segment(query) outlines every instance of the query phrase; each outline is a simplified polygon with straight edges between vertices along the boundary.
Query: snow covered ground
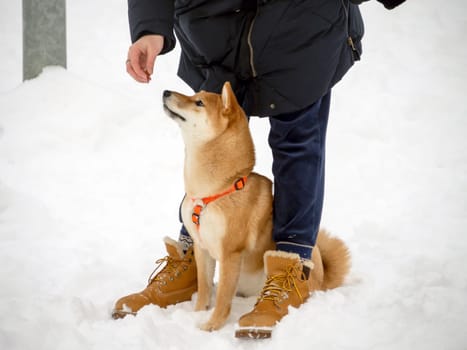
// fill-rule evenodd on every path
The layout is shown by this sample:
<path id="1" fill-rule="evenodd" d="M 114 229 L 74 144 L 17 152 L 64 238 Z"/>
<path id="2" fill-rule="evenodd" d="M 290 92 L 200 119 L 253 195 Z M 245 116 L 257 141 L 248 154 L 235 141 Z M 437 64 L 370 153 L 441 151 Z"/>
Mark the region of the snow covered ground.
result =
<path id="1" fill-rule="evenodd" d="M 124 65 L 129 39 L 125 1 L 68 1 L 68 70 L 50 67 L 38 78 L 21 84 L 21 5 L 19 1 L 0 2 L 0 346 L 3 350 L 97 349 L 283 349 L 287 347 L 314 349 L 437 349 L 467 350 L 467 141 L 467 45 L 467 5 L 464 0 L 446 1 L 411 1 L 391 13 L 374 1 L 362 6 L 367 28 L 363 59 L 335 89 L 328 134 L 327 183 L 323 225 L 348 243 L 353 257 L 353 269 L 344 287 L 315 295 L 304 307 L 291 313 L 276 329 L 271 340 L 255 342 L 236 340 L 233 336 L 236 319 L 250 308 L 255 300 L 236 298 L 228 324 L 219 332 L 205 333 L 196 328 L 210 312 L 193 313 L 191 301 L 164 309 L 149 306 L 137 316 L 115 321 L 109 316 L 114 301 L 122 295 L 142 289 L 156 259 L 164 255 L 163 235 L 178 236 L 178 205 L 183 195 L 182 172 L 183 145 L 176 125 L 163 114 L 160 101 L 162 89 L 190 90 L 175 76 L 178 51 L 157 59 L 157 71 L 150 85 L 138 85 L 125 74 Z M 257 171 L 270 175 L 270 156 L 266 142 L 268 122 L 254 118 L 251 123 L 258 154 Z"/>

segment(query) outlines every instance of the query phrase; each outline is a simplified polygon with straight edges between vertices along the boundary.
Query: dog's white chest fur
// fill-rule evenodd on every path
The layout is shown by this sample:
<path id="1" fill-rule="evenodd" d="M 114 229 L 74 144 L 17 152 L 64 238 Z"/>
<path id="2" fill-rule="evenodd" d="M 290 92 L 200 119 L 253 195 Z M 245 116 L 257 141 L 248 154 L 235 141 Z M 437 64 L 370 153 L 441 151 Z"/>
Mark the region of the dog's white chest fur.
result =
<path id="1" fill-rule="evenodd" d="M 200 215 L 198 227 L 192 221 L 192 216 L 194 207 L 192 199 L 185 199 L 182 206 L 182 218 L 186 228 L 189 230 L 190 234 L 195 242 L 197 244 L 203 249 L 208 251 L 213 259 L 220 260 L 222 248 L 222 243 L 226 233 L 225 221 L 221 211 L 217 209 L 214 203 L 205 206 Z"/>

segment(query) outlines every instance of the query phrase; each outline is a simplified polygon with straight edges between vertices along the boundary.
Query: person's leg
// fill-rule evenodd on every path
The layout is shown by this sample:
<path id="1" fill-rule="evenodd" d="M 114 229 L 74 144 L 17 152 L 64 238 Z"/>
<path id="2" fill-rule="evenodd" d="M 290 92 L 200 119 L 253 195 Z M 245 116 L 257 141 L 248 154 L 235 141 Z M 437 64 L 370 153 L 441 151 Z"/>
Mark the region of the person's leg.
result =
<path id="1" fill-rule="evenodd" d="M 271 128 L 269 136 L 269 143 L 272 150 L 273 158 L 274 192 L 274 217 L 273 234 L 278 250 L 296 253 L 303 259 L 311 259 L 312 248 L 315 244 L 319 228 L 322 210 L 324 191 L 325 161 L 325 143 L 330 101 L 330 92 L 311 106 L 298 112 L 280 115 L 270 119 Z"/>
<path id="2" fill-rule="evenodd" d="M 193 244 L 193 241 L 191 237 L 183 224 L 182 225 L 179 234 L 178 241 L 182 248 L 185 253 Z"/>
<path id="3" fill-rule="evenodd" d="M 277 250 L 265 252 L 264 259 L 267 279 L 253 310 L 239 318 L 236 337 L 245 338 L 265 338 L 270 337 L 274 326 L 287 314 L 290 306 L 297 308 L 307 300 L 311 291 L 309 275 L 313 265 L 311 259 L 312 249 L 316 241 L 321 217 L 324 189 L 324 172 L 325 140 L 331 94 L 327 94 L 311 106 L 298 112 L 281 115 L 270 119 L 271 128 L 269 140 L 273 155 L 274 195 L 273 233 Z"/>
<path id="4" fill-rule="evenodd" d="M 178 241 L 182 248 L 185 254 L 187 252 L 189 248 L 193 246 L 193 241 L 191 237 L 183 223 L 181 209 L 182 211 L 182 207 L 183 199 L 179 207 L 179 220 L 181 224 L 181 226 L 179 234 Z"/>

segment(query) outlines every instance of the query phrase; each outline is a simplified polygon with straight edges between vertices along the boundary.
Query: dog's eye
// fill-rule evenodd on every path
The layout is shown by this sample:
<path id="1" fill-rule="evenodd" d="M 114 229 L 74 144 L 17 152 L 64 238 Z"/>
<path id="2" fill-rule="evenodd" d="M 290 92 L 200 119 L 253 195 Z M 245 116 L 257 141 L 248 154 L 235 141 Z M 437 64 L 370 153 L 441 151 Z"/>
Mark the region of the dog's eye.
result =
<path id="1" fill-rule="evenodd" d="M 196 106 L 200 107 L 204 107 L 204 103 L 200 100 L 198 100 L 195 102 Z"/>

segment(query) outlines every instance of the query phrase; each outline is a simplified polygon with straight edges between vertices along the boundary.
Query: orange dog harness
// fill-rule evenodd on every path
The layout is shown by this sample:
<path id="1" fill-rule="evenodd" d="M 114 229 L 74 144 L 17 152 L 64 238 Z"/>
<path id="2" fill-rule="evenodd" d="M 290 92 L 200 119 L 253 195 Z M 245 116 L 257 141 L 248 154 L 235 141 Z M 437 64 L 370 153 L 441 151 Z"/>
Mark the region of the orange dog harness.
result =
<path id="1" fill-rule="evenodd" d="M 199 199 L 196 198 L 192 198 L 193 203 L 199 203 L 194 205 L 192 215 L 192 221 L 196 226 L 199 231 L 200 223 L 200 218 L 202 210 L 210 203 L 224 196 L 243 189 L 245 186 L 247 179 L 247 175 L 235 181 L 235 182 L 229 189 L 219 194 Z"/>

